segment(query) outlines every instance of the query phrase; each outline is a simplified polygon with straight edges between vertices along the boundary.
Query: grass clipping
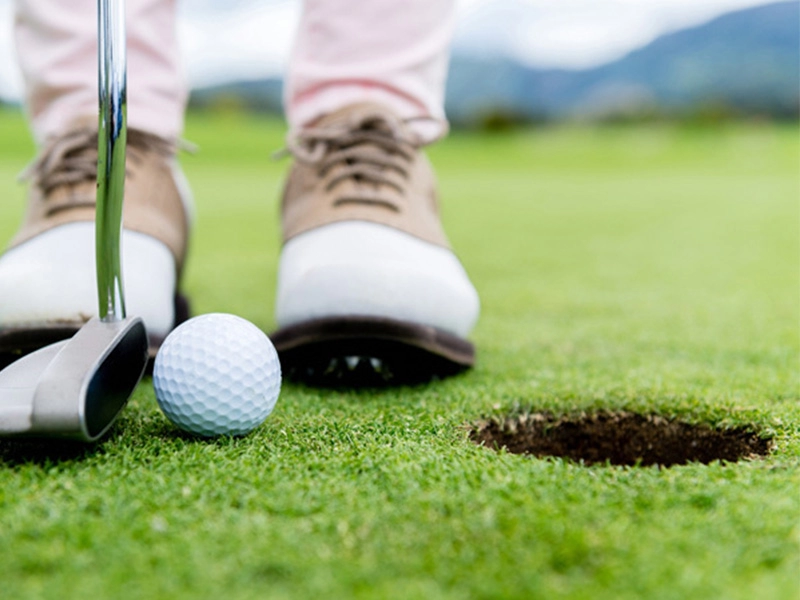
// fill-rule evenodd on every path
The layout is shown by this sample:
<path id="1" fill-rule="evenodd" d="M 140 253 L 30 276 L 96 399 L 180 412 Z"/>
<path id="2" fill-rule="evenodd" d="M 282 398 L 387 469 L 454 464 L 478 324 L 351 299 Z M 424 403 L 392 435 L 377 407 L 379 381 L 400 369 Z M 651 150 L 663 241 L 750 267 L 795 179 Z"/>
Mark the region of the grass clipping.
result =
<path id="1" fill-rule="evenodd" d="M 743 459 L 751 459 L 767 455 L 771 446 L 771 439 L 761 437 L 751 427 L 713 428 L 706 424 L 693 424 L 656 415 L 644 415 L 627 412 L 598 412 L 598 413 L 556 417 L 547 413 L 530 413 L 481 421 L 472 429 L 471 440 L 492 449 L 505 449 L 511 453 L 565 458 L 585 464 L 639 465 L 644 466 L 657 465 L 665 467 L 696 462 L 706 464 L 716 461 L 734 462 Z"/>

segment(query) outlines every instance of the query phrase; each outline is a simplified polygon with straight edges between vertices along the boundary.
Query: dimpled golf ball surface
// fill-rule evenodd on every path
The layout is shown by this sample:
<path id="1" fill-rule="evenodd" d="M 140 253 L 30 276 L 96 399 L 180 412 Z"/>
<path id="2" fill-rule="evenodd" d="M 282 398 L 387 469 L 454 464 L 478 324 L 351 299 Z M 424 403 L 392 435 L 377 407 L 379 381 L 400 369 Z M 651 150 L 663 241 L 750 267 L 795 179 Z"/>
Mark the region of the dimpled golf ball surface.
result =
<path id="1" fill-rule="evenodd" d="M 244 435 L 262 423 L 274 408 L 280 391 L 281 379 L 280 364 L 276 350 L 266 335 L 249 321 L 233 315 L 223 314 L 207 314 L 188 320 L 173 331 L 162 344 L 154 363 L 153 382 L 158 403 L 164 413 L 175 425 L 189 432 L 208 437 L 220 435 Z"/>

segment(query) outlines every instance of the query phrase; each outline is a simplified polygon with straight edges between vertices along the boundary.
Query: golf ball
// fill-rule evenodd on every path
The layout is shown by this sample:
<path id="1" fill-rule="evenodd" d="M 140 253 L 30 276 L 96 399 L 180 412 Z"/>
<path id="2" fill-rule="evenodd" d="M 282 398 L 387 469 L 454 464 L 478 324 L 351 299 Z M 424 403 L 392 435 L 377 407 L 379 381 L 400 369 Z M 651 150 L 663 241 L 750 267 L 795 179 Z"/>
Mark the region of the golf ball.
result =
<path id="1" fill-rule="evenodd" d="M 255 325 L 244 319 L 233 315 L 213 313 L 192 318 L 173 330 L 163 343 L 155 359 L 153 381 L 158 404 L 167 417 L 181 429 L 203 436 L 232 435 L 244 435 L 262 423 L 272 411 L 277 401 L 281 383 L 280 365 L 277 353 L 269 338 Z"/>

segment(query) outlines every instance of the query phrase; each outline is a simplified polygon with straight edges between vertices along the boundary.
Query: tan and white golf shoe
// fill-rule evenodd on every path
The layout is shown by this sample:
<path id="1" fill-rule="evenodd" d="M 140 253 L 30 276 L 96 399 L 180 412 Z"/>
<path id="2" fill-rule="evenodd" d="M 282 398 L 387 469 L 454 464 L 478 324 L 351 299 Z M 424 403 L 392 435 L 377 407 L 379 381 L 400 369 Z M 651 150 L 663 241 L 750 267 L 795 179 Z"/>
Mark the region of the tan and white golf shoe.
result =
<path id="1" fill-rule="evenodd" d="M 97 126 L 95 118 L 79 122 L 65 134 L 47 142 L 28 173 L 30 187 L 27 211 L 20 229 L 0 258 L 0 358 L 23 354 L 72 335 L 97 312 L 94 227 L 97 159 Z M 155 349 L 176 323 L 186 317 L 187 308 L 184 300 L 175 294 L 186 251 L 189 226 L 189 190 L 175 159 L 175 145 L 147 132 L 128 130 L 122 244 L 124 281 L 128 313 L 142 317 L 149 333 L 151 349 Z"/>
<path id="2" fill-rule="evenodd" d="M 272 336 L 287 375 L 315 384 L 350 385 L 415 382 L 456 373 L 474 365 L 475 350 L 467 338 L 479 315 L 479 298 L 458 258 L 453 254 L 440 222 L 436 184 L 431 167 L 421 148 L 422 144 L 410 125 L 379 104 L 357 104 L 328 115 L 289 138 L 288 149 L 296 158 L 285 186 L 282 204 L 284 244 L 280 259 L 276 307 L 277 330 Z"/>

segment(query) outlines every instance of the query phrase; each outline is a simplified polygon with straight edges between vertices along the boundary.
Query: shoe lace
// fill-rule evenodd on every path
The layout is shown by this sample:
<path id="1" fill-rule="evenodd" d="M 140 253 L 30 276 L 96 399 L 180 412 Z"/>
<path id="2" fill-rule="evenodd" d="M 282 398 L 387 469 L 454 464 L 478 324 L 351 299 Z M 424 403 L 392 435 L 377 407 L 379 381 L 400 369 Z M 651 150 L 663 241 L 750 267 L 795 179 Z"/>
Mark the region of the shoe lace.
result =
<path id="1" fill-rule="evenodd" d="M 91 128 L 81 128 L 68 133 L 55 141 L 32 163 L 20 174 L 20 181 L 34 181 L 41 189 L 46 199 L 54 189 L 67 185 L 73 185 L 96 180 L 98 161 L 98 132 Z M 126 159 L 139 164 L 147 153 L 155 153 L 164 157 L 172 157 L 183 145 L 140 130 L 127 130 Z"/>
<path id="2" fill-rule="evenodd" d="M 341 183 L 348 180 L 363 184 L 371 184 L 376 187 L 387 186 L 402 194 L 404 193 L 415 151 L 435 140 L 426 141 L 410 132 L 406 125 L 416 120 L 431 120 L 442 126 L 439 120 L 427 116 L 401 120 L 376 112 L 363 115 L 356 123 L 330 125 L 322 127 L 308 127 L 287 138 L 287 147 L 276 154 L 277 158 L 290 153 L 301 163 L 315 167 L 319 176 L 323 178 L 331 174 L 324 187 L 329 192 Z M 396 206 L 385 199 L 360 196 L 356 198 L 338 198 L 333 205 L 351 202 L 386 204 L 390 208 L 397 210 Z"/>

